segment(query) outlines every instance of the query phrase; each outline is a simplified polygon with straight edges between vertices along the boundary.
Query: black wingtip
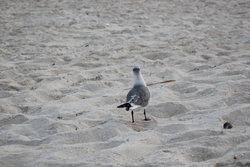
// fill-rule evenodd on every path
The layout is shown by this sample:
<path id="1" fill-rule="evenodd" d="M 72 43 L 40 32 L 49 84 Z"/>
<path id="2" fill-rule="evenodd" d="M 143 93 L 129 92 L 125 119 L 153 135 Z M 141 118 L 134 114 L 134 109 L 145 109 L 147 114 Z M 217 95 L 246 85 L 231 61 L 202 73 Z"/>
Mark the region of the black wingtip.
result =
<path id="1" fill-rule="evenodd" d="M 122 105 L 117 106 L 117 108 L 121 108 L 125 107 L 123 103 Z"/>
<path id="2" fill-rule="evenodd" d="M 125 103 L 116 107 L 118 108 L 122 108 L 126 107 L 127 112 L 130 108 L 131 107 L 132 107 L 130 103 Z"/>
<path id="3" fill-rule="evenodd" d="M 125 104 L 127 103 L 117 106 L 117 108 L 122 108 L 126 107 Z"/>

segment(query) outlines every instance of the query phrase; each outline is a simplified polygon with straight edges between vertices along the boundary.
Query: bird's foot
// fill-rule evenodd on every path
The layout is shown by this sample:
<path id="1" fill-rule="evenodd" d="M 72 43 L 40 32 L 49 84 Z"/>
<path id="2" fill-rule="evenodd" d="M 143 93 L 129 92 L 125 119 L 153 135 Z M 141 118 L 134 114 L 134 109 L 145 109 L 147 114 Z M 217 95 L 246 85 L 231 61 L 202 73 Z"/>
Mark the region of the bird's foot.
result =
<path id="1" fill-rule="evenodd" d="M 144 121 L 150 121 L 152 119 L 148 118 L 145 118 Z"/>

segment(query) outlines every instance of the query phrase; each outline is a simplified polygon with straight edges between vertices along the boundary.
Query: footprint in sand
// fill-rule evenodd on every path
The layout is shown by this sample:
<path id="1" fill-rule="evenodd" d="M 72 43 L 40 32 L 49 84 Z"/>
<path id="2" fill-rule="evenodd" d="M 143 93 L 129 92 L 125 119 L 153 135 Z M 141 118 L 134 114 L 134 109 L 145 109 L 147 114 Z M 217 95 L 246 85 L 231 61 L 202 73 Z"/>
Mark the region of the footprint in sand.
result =
<path id="1" fill-rule="evenodd" d="M 29 119 L 25 116 L 20 114 L 12 116 L 9 116 L 0 120 L 0 126 L 2 126 L 10 124 L 20 124 L 28 120 Z"/>
<path id="2" fill-rule="evenodd" d="M 153 117 L 162 118 L 167 118 L 183 113 L 187 112 L 187 110 L 185 106 L 184 105 L 172 102 L 165 102 L 167 103 L 162 103 L 157 105 L 151 106 L 150 105 L 147 109 L 151 115 L 155 116 Z"/>

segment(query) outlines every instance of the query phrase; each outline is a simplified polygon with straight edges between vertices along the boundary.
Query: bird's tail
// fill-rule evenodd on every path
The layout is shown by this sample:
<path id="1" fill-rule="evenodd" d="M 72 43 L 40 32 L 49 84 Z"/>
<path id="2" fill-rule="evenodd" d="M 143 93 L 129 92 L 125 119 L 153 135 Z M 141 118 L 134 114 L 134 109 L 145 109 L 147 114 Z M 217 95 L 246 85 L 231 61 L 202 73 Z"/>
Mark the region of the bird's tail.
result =
<path id="1" fill-rule="evenodd" d="M 126 103 L 122 104 L 116 107 L 119 108 L 124 108 L 125 107 L 127 111 L 131 108 L 129 107 L 132 107 L 130 103 Z"/>

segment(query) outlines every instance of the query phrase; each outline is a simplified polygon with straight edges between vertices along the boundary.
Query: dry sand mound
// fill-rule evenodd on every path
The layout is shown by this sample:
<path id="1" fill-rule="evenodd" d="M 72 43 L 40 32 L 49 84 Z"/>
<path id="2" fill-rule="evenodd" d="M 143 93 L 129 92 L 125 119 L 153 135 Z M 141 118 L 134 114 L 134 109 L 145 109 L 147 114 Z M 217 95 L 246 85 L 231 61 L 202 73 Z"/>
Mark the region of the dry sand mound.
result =
<path id="1" fill-rule="evenodd" d="M 38 1 L 25 0 L 27 1 L 0 1 L 0 124 L 0 167 L 38 167 L 123 166 L 187 166 L 198 167 L 202 166 L 217 167 L 239 166 L 244 167 L 250 166 L 250 17 L 250 0 L 210 0 L 206 1 L 188 0 L 132 0 L 68 1 L 64 0 Z M 131 123 L 130 113 L 116 108 L 124 99 L 131 82 L 131 70 L 134 65 L 141 66 L 144 79 L 149 83 L 173 79 L 178 81 L 149 87 L 152 95 L 147 111 L 151 121 L 143 122 L 143 112 L 135 112 L 135 124 Z M 225 120 L 233 124 L 233 129 L 222 129 Z"/>

